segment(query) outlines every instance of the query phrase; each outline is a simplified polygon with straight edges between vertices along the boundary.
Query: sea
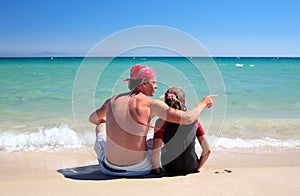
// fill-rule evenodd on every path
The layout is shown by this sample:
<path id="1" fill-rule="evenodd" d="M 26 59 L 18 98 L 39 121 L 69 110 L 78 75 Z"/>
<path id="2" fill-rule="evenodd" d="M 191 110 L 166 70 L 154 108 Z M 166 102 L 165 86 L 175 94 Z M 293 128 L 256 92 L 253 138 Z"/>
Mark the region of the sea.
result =
<path id="1" fill-rule="evenodd" d="M 216 95 L 213 107 L 204 111 L 199 118 L 212 147 L 219 149 L 260 149 L 265 148 L 288 149 L 300 149 L 300 58 L 268 57 L 216 57 L 212 58 L 196 57 L 119 57 L 115 58 L 79 57 L 61 57 L 19 58 L 0 58 L 0 151 L 10 152 L 27 151 L 57 151 L 66 149 L 91 148 L 95 139 L 94 126 L 88 122 L 89 114 L 99 107 L 108 98 L 114 94 L 128 91 L 127 83 L 122 80 L 129 77 L 129 68 L 135 64 L 145 64 L 151 66 L 156 70 L 158 87 L 153 98 L 163 100 L 163 94 L 170 86 L 176 86 L 181 88 L 185 91 L 188 108 L 192 108 L 204 97 L 208 95 Z M 155 118 L 151 123 L 155 124 Z"/>

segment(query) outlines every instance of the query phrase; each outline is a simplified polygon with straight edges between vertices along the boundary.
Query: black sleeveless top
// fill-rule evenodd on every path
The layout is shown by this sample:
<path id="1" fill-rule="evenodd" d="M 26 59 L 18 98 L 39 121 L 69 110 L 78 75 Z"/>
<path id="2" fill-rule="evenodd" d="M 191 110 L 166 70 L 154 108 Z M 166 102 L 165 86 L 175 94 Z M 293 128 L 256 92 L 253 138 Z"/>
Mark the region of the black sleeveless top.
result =
<path id="1" fill-rule="evenodd" d="M 198 127 L 197 127 L 195 123 L 187 125 L 181 125 L 173 123 L 167 122 L 164 127 L 163 138 L 164 146 L 161 151 L 161 163 L 164 169 L 168 172 L 178 173 L 182 174 L 194 172 L 197 172 L 197 168 L 199 161 L 198 157 L 195 151 L 195 140 Z"/>

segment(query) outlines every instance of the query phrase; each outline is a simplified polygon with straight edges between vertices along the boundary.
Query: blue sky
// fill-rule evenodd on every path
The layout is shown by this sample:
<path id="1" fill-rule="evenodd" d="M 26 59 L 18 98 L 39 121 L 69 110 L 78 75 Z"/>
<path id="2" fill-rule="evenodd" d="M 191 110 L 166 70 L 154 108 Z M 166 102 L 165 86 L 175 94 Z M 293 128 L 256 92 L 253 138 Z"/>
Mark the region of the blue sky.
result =
<path id="1" fill-rule="evenodd" d="M 296 0 L 197 0 L 184 0 L 180 1 L 170 0 L 118 0 L 94 0 L 90 1 L 62 0 L 2 0 L 0 4 L 0 56 L 41 56 L 45 55 L 68 56 L 85 56 L 90 49 L 107 36 L 127 28 L 143 25 L 162 25 L 178 29 L 192 36 L 205 46 L 208 51 L 214 56 L 300 56 L 300 2 Z"/>

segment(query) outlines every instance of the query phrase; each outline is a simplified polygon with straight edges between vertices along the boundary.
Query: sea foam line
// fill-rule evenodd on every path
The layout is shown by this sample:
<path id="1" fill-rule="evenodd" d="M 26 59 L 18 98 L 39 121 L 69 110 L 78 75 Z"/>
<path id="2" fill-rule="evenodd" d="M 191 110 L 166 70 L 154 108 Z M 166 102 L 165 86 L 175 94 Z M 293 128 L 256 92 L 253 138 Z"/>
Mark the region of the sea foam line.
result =
<path id="1" fill-rule="evenodd" d="M 291 140 L 293 139 L 286 140 L 280 140 L 268 137 L 261 139 L 250 139 L 232 138 L 221 137 L 217 139 L 214 145 L 215 147 L 234 148 L 250 148 L 269 147 L 285 147 L 290 148 L 299 147 L 300 145 L 300 140 Z"/>
<path id="2" fill-rule="evenodd" d="M 81 137 L 73 130 L 67 125 L 62 125 L 60 126 L 47 129 L 45 128 L 41 128 L 37 131 L 29 134 L 3 133 L 0 134 L 0 150 L 11 152 L 12 151 L 54 151 L 62 149 L 71 148 L 80 148 L 84 146 L 88 142 L 83 142 Z M 289 148 L 300 147 L 300 140 L 298 139 L 281 140 L 268 137 L 263 138 L 259 139 L 245 139 L 237 138 L 219 137 L 211 136 L 207 135 L 209 142 L 213 147 L 234 148 L 248 148 L 271 147 L 285 147 Z M 153 134 L 149 134 L 149 138 L 153 138 Z M 89 135 L 83 135 L 83 137 L 92 137 Z M 196 140 L 196 146 L 198 143 Z"/>
<path id="3" fill-rule="evenodd" d="M 16 151 L 53 151 L 66 148 L 82 148 L 83 144 L 80 138 L 75 131 L 71 129 L 68 125 L 62 125 L 60 126 L 47 129 L 45 128 L 39 128 L 38 132 L 33 132 L 29 134 L 25 134 L 23 133 L 19 134 L 13 133 L 0 133 L 0 150 L 9 151 L 7 152 Z"/>

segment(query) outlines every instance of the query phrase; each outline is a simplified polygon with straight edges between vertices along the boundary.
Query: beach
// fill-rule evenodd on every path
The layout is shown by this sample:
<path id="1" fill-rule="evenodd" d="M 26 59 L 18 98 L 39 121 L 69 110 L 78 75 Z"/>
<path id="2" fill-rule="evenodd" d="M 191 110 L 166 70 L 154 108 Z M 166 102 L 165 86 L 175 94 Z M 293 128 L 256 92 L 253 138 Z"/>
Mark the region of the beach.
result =
<path id="1" fill-rule="evenodd" d="M 300 1 L 166 1 L 159 1 L 12 1 L 1 1 L 0 8 L 1 21 L 0 54 L 0 196 L 41 196 L 54 195 L 87 196 L 91 195 L 110 196 L 149 196 L 199 196 L 235 196 L 300 196 L 300 36 Z M 199 158 L 209 145 L 211 150 L 208 158 L 199 172 L 181 175 L 164 172 L 157 174 L 153 172 L 141 177 L 116 177 L 103 174 L 105 165 L 118 164 L 124 167 L 117 171 L 111 167 L 113 172 L 125 172 L 142 159 L 140 150 L 135 157 L 132 151 L 140 147 L 153 152 L 155 130 L 174 129 L 173 125 L 159 126 L 158 119 L 177 122 L 180 112 L 167 110 L 168 106 L 163 104 L 169 97 L 173 103 L 181 102 L 181 97 L 175 92 L 166 93 L 172 86 L 184 90 L 185 100 L 180 106 L 184 113 L 180 122 L 199 122 L 205 133 L 205 138 L 195 138 L 195 151 Z M 186 158 L 180 163 L 185 169 L 189 167 L 188 151 L 182 152 L 181 146 L 190 150 L 194 144 L 194 140 L 190 140 L 191 132 L 184 134 L 190 138 L 178 135 L 167 142 L 166 132 L 162 135 L 164 146 L 160 153 L 168 153 L 167 161 L 177 160 L 176 154 Z M 96 141 L 106 139 L 95 133 L 96 113 L 101 122 L 106 121 L 108 147 L 101 145 L 101 150 L 105 151 L 107 159 L 101 172 L 94 147 Z M 141 78 L 141 87 L 143 95 L 129 87 Z M 131 68 L 137 65 L 146 65 L 155 70 L 140 71 Z M 212 100 L 202 112 L 203 100 Z M 145 96 L 156 101 L 144 102 Z M 144 167 L 145 160 L 135 167 Z M 118 133 L 119 128 L 129 132 Z M 157 169 L 158 162 L 151 165 Z M 123 95 L 129 95 L 127 101 Z M 148 80 L 143 77 L 153 76 Z M 127 151 L 120 151 L 125 146 Z"/>
<path id="2" fill-rule="evenodd" d="M 300 125 L 299 121 L 300 113 L 300 91 L 299 82 L 300 58 L 217 58 L 211 59 L 191 58 L 144 57 L 142 58 L 116 58 L 108 66 L 106 58 L 0 58 L 0 103 L 1 107 L 0 114 L 1 119 L 0 128 L 0 185 L 1 195 L 154 195 L 300 195 L 298 183 L 300 179 Z M 192 108 L 204 95 L 217 94 L 213 108 L 204 112 L 199 119 L 206 132 L 208 140 L 212 147 L 212 153 L 208 161 L 200 172 L 183 176 L 173 176 L 167 175 L 155 176 L 151 175 L 141 178 L 114 178 L 103 175 L 97 166 L 97 160 L 93 151 L 93 144 L 95 140 L 94 127 L 88 120 L 89 115 L 113 94 L 127 91 L 127 84 L 121 80 L 129 76 L 129 67 L 136 63 L 146 64 L 154 67 L 157 73 L 158 88 L 153 99 L 158 99 L 169 86 L 178 86 L 184 89 L 187 95 L 188 108 Z M 79 80 L 80 72 L 89 73 Z M 91 70 L 104 70 L 100 73 L 91 73 Z M 217 82 L 208 80 L 216 77 L 221 79 Z M 89 92 L 77 93 L 88 88 Z M 94 84 L 88 81 L 93 78 Z M 81 95 L 91 95 L 91 97 L 85 97 Z"/>
<path id="3" fill-rule="evenodd" d="M 1 152 L 1 180 L 0 187 L 2 195 L 154 195 L 181 195 L 185 194 L 190 195 L 299 195 L 300 191 L 299 183 L 300 177 L 300 150 L 288 150 L 284 151 L 280 150 L 258 153 L 245 152 L 244 150 L 221 150 L 213 151 L 211 156 L 207 163 L 200 172 L 183 176 L 172 176 L 144 178 L 119 178 L 105 179 L 97 178 L 97 172 L 95 171 L 97 160 L 86 148 L 61 151 L 57 152 L 19 152 L 9 153 Z M 65 169 L 73 170 L 78 179 L 74 179 L 66 177 L 59 171 Z M 95 169 L 90 173 L 86 172 L 93 167 Z M 80 173 L 87 174 L 80 177 Z"/>

